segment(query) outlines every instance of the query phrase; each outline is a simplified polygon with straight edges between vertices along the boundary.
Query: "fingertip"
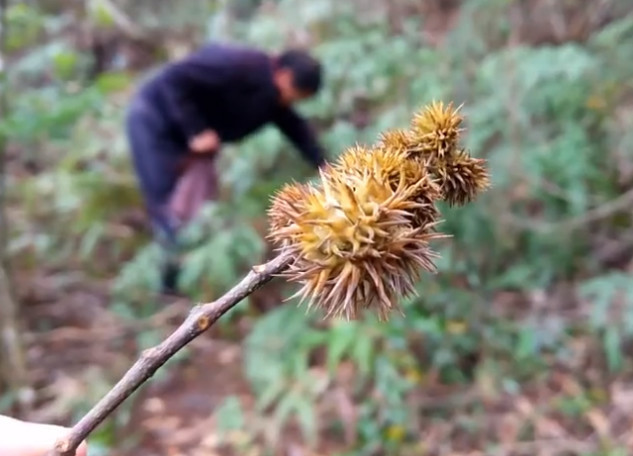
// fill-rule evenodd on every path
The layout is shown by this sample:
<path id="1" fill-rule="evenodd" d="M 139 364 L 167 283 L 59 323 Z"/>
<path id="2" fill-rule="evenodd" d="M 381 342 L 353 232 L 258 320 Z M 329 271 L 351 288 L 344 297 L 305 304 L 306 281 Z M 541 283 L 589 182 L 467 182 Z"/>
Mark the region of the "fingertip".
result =
<path id="1" fill-rule="evenodd" d="M 87 456 L 88 452 L 88 447 L 86 442 L 85 441 L 81 443 L 76 452 L 76 456 Z"/>

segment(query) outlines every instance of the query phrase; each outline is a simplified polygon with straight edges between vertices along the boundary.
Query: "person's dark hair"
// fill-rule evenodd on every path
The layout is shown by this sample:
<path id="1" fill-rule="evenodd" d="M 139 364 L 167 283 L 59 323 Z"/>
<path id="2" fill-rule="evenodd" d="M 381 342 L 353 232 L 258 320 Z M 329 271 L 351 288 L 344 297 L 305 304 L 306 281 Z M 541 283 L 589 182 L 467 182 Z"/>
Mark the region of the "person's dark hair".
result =
<path id="1" fill-rule="evenodd" d="M 322 70 L 320 62 L 305 51 L 294 49 L 283 51 L 277 58 L 277 64 L 278 68 L 283 68 L 290 69 L 293 74 L 295 87 L 299 90 L 310 93 L 317 93 L 320 88 L 322 80 Z"/>

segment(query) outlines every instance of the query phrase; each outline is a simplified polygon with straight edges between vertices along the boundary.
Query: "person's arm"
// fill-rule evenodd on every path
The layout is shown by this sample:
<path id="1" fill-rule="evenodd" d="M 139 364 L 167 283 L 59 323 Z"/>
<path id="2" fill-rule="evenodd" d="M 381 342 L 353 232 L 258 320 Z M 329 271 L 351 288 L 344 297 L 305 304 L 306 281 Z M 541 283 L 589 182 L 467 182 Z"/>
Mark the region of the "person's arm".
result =
<path id="1" fill-rule="evenodd" d="M 273 121 L 280 130 L 294 145 L 299 150 L 303 157 L 315 167 L 321 167 L 325 162 L 325 158 L 323 150 L 316 138 L 313 131 L 305 119 L 304 119 L 291 108 L 288 107 L 279 109 Z"/>

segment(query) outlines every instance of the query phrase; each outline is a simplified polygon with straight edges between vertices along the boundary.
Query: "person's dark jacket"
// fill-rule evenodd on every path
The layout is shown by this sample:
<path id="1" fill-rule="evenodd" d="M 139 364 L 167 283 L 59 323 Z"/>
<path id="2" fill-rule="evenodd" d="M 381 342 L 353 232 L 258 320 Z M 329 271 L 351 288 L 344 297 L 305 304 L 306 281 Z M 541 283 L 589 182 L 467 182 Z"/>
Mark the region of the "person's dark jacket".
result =
<path id="1" fill-rule="evenodd" d="M 273 59 L 262 51 L 231 44 L 208 44 L 181 60 L 168 64 L 143 86 L 140 91 L 141 96 L 157 110 L 169 126 L 169 135 L 186 145 L 191 138 L 208 128 L 216 131 L 224 143 L 238 141 L 269 123 L 275 124 L 310 163 L 320 167 L 324 159 L 322 150 L 307 122 L 293 108 L 280 103 L 280 95 L 273 81 Z"/>

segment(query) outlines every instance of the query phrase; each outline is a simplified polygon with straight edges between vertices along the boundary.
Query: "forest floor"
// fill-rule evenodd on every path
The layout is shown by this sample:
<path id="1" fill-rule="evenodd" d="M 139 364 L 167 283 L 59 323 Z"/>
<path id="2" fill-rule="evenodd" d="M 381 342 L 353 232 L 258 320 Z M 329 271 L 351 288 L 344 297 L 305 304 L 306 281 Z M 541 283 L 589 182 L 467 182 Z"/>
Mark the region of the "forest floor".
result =
<path id="1" fill-rule="evenodd" d="M 95 402 L 103 395 L 93 391 L 85 391 L 92 378 L 108 375 L 110 383 L 116 381 L 133 362 L 137 351 L 135 337 L 138 332 L 151 328 L 157 329 L 165 337 L 183 321 L 192 305 L 184 300 L 164 299 L 164 308 L 141 324 L 118 320 L 108 309 L 110 303 L 107 283 L 86 285 L 78 281 L 61 287 L 58 281 L 43 277 L 32 277 L 27 282 L 18 283 L 19 299 L 27 316 L 28 361 L 32 382 L 43 389 L 42 400 L 28 416 L 32 420 L 65 422 L 69 407 L 79 397 Z M 246 410 L 253 405 L 254 399 L 243 373 L 241 340 L 247 331 L 248 321 L 237 323 L 241 333 L 228 340 L 213 328 L 188 346 L 188 356 L 174 365 L 164 367 L 165 375 L 158 379 L 149 379 L 133 402 L 131 423 L 119 430 L 123 448 L 107 454 L 128 455 L 232 455 L 230 451 L 217 449 L 218 439 L 214 429 L 214 412 L 220 403 L 229 396 L 238 397 Z M 44 331 L 37 326 L 43 321 L 52 328 Z M 286 441 L 292 447 L 299 444 Z"/>
<path id="2" fill-rule="evenodd" d="M 493 454 L 506 455 L 562 455 L 621 454 L 595 452 L 615 444 L 633 449 L 633 377 L 612 378 L 606 375 L 602 357 L 596 356 L 595 341 L 579 335 L 570 339 L 571 357 L 565 366 L 552 365 L 544 376 L 522 385 L 512 393 L 496 390 L 493 377 L 480 376 L 469 386 L 444 385 L 431 373 L 422 377 L 410 400 L 420 411 L 420 436 L 413 436 L 411 454 L 468 456 Z M 41 278 L 28 287 L 29 293 L 20 295 L 22 304 L 27 307 L 31 329 L 28 337 L 31 378 L 41 384 L 48 398 L 29 416 L 33 419 L 49 421 L 64 420 L 68 408 L 80 397 L 95 402 L 104 391 L 85 391 L 92 377 L 98 385 L 98 376 L 110 375 L 113 382 L 132 364 L 135 345 L 132 335 L 140 328 L 117 320 L 108 312 L 107 285 L 93 285 L 88 288 L 76 284 L 54 291 L 45 287 L 46 279 Z M 229 340 L 212 330 L 190 344 L 189 356 L 163 368 L 164 375 L 147 383 L 133 402 L 130 424 L 118 429 L 120 448 L 107 454 L 144 456 L 168 455 L 231 456 L 236 453 L 221 448 L 213 412 L 228 395 L 238 397 L 245 411 L 252 407 L 254 399 L 243 373 L 240 335 Z M 328 455 L 345 448 L 344 439 L 324 435 L 318 450 L 303 448 L 299 434 L 288 431 L 277 454 L 304 456 Z M 144 324 L 159 327 L 162 334 L 167 335 L 187 314 L 190 304 L 173 300 Z M 507 293 L 499 298 L 498 305 L 507 309 L 531 304 Z M 46 321 L 55 327 L 45 332 L 35 329 L 38 321 Z M 577 301 L 573 307 L 567 306 L 566 312 L 582 312 Z M 433 420 L 438 413 L 445 414 L 449 419 Z M 339 370 L 343 376 L 348 366 L 342 363 Z M 244 320 L 241 331 L 248 331 L 248 322 Z M 234 434 L 230 437 L 237 441 L 245 436 Z M 489 446 L 493 441 L 497 452 L 492 453 Z M 550 295 L 543 299 L 561 299 Z M 252 450 L 248 454 L 265 454 Z"/>

